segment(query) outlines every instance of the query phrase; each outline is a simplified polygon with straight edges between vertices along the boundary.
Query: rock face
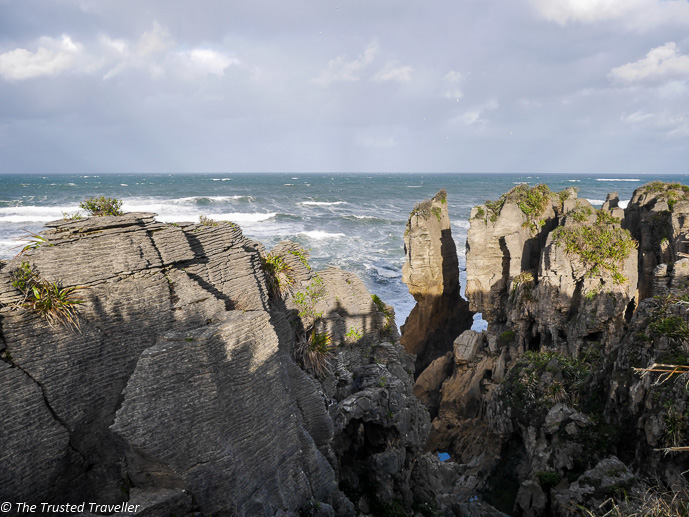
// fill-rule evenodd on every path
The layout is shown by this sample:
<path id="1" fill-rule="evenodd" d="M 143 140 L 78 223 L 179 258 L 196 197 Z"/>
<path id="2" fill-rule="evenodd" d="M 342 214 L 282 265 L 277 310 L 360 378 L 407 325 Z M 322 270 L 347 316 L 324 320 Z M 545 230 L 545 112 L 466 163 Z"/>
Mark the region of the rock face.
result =
<path id="1" fill-rule="evenodd" d="M 501 511 L 515 515 L 578 515 L 577 504 L 603 513 L 615 505 L 630 513 L 647 514 L 650 499 L 661 500 L 664 493 L 636 484 L 639 478 L 654 476 L 672 490 L 664 504 L 682 511 L 672 499 L 685 501 L 689 492 L 684 474 L 689 466 L 686 454 L 664 455 L 659 449 L 687 444 L 689 399 L 683 374 L 658 378 L 659 373 L 637 374 L 634 369 L 663 364 L 689 366 L 689 263 L 685 222 L 689 213 L 688 186 L 656 183 L 638 188 L 625 212 L 618 205 L 617 193 L 610 194 L 601 210 L 596 210 L 570 190 L 555 194 L 542 187 L 518 187 L 494 202 L 473 208 L 467 246 L 467 293 L 473 310 L 481 311 L 489 322 L 487 331 L 458 333 L 453 354 L 440 357 L 419 375 L 414 390 L 433 415 L 428 450 L 448 452 L 456 463 L 445 475 L 451 487 L 440 490 L 462 498 L 466 493 L 479 494 Z"/>
<path id="2" fill-rule="evenodd" d="M 402 343 L 407 351 L 415 355 L 417 371 L 421 371 L 435 359 L 450 350 L 452 341 L 461 331 L 471 327 L 473 314 L 469 312 L 467 303 L 460 295 L 458 259 L 455 244 L 452 238 L 447 206 L 447 194 L 443 189 L 431 199 L 418 204 L 411 213 L 404 235 L 406 259 L 403 269 L 403 279 L 417 303 L 403 326 Z"/>
<path id="3" fill-rule="evenodd" d="M 317 273 L 309 268 L 306 254 L 294 244 L 282 243 L 271 252 L 286 264 L 290 282 L 284 290 L 270 291 L 267 273 L 268 253 L 231 223 L 166 225 L 156 222 L 153 214 L 138 213 L 51 223 L 43 234 L 47 242 L 0 266 L 0 392 L 7 406 L 0 421 L 0 434 L 6 446 L 2 455 L 0 501 L 121 503 L 124 499 L 142 505 L 137 515 L 354 515 L 357 510 L 379 515 L 390 510 L 410 511 L 416 499 L 410 485 L 412 472 L 428 434 L 429 416 L 412 394 L 413 362 L 400 345 L 391 307 L 373 300 L 357 276 L 332 268 Z M 79 330 L 57 323 L 51 326 L 38 312 L 21 306 L 26 301 L 17 283 L 20 278 L 65 288 L 77 287 Z M 306 353 L 315 350 L 314 333 L 328 336 L 320 353 L 324 368 L 316 372 Z"/>

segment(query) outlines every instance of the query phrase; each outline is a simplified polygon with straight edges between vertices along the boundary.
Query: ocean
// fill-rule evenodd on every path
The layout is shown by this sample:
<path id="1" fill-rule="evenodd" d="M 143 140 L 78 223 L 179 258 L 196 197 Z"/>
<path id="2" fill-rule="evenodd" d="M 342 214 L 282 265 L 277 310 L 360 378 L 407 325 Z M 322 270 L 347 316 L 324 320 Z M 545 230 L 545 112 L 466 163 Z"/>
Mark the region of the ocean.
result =
<path id="1" fill-rule="evenodd" d="M 448 206 L 461 269 L 465 267 L 465 246 L 470 208 L 489 199 L 493 200 L 519 183 L 546 183 L 553 191 L 572 186 L 580 188 L 579 196 L 600 207 L 609 191 L 617 191 L 624 207 L 636 188 L 647 182 L 657 180 L 687 183 L 689 175 L 667 175 L 483 174 L 332 174 L 264 173 L 162 174 L 39 175 L 6 174 L 0 176 L 0 259 L 10 259 L 22 248 L 22 237 L 41 231 L 44 223 L 78 211 L 79 202 L 89 197 L 100 195 L 122 199 L 124 211 L 154 212 L 162 222 L 198 221 L 201 214 L 216 220 L 228 220 L 239 224 L 246 235 L 264 243 L 269 249 L 282 240 L 294 240 L 310 251 L 312 264 L 318 269 L 333 265 L 359 274 L 371 292 L 395 307 L 397 323 L 402 324 L 413 307 L 414 301 L 401 279 L 404 260 L 403 235 L 408 216 L 416 203 L 430 197 L 444 187 L 448 193 Z M 476 329 L 484 323 L 477 317 Z M 462 270 L 461 281 L 466 280 Z"/>

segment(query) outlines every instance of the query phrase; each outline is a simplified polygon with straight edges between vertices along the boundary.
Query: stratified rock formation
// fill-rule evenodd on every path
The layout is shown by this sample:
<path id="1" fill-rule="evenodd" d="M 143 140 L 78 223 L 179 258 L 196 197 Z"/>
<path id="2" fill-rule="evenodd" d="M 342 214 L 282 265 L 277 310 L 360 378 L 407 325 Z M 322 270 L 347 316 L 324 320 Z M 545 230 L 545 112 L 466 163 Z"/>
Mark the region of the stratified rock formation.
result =
<path id="1" fill-rule="evenodd" d="M 657 182 L 638 188 L 626 210 L 619 209 L 617 193 L 611 193 L 598 211 L 572 189 L 552 194 L 546 186 L 519 186 L 499 199 L 472 209 L 467 246 L 467 294 L 472 308 L 489 320 L 487 332 L 466 331 L 456 336 L 452 353 L 436 358 L 418 377 L 414 391 L 433 416 L 428 450 L 449 452 L 455 464 L 441 476 L 452 487 L 440 491 L 460 498 L 469 493 L 482 495 L 489 503 L 514 516 L 580 516 L 581 506 L 601 515 L 616 507 L 621 514 L 648 514 L 654 501 L 664 499 L 674 516 L 687 511 L 689 456 L 685 453 L 664 454 L 663 449 L 689 445 L 689 394 L 685 388 L 689 365 L 689 227 L 689 187 Z M 642 376 L 635 368 L 651 368 Z"/>
<path id="2" fill-rule="evenodd" d="M 447 207 L 447 192 L 442 190 L 431 199 L 418 204 L 411 212 L 404 235 L 406 261 L 403 267 L 403 280 L 417 303 L 408 317 L 403 327 L 402 344 L 409 353 L 416 355 L 417 372 L 421 371 L 437 357 L 449 351 L 453 340 L 461 331 L 471 327 L 473 314 L 469 312 L 467 302 L 460 296 L 459 269 L 456 248 L 452 237 Z"/>
<path id="3" fill-rule="evenodd" d="M 166 225 L 156 222 L 153 213 L 52 222 L 43 234 L 45 241 L 0 267 L 0 392 L 5 405 L 0 431 L 4 446 L 0 464 L 0 501 L 115 504 L 126 500 L 140 505 L 137 515 L 336 515 L 410 513 L 416 503 L 411 484 L 412 471 L 428 436 L 429 414 L 412 395 L 413 361 L 399 344 L 392 309 L 369 295 L 359 277 L 334 268 L 319 272 L 311 270 L 305 252 L 292 243 L 282 243 L 269 253 L 232 223 Z M 69 296 L 81 298 L 77 328 L 49 321 L 26 305 L 34 294 L 22 295 L 22 281 L 37 279 L 54 289 L 80 287 Z M 271 259 L 284 274 L 282 285 L 269 274 Z"/>

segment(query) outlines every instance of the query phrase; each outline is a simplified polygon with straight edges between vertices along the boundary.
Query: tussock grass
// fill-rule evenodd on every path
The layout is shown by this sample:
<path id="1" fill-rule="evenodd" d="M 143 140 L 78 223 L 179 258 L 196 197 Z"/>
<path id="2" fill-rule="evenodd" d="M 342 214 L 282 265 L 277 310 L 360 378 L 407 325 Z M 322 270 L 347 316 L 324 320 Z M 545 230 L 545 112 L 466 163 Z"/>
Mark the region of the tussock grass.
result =
<path id="1" fill-rule="evenodd" d="M 19 268 L 11 274 L 12 286 L 24 295 L 23 301 L 17 303 L 17 307 L 28 309 L 38 314 L 45 319 L 52 328 L 63 326 L 76 330 L 80 330 L 79 315 L 79 306 L 85 301 L 75 296 L 75 292 L 86 287 L 64 287 L 58 282 L 49 282 L 41 277 L 25 260 Z"/>

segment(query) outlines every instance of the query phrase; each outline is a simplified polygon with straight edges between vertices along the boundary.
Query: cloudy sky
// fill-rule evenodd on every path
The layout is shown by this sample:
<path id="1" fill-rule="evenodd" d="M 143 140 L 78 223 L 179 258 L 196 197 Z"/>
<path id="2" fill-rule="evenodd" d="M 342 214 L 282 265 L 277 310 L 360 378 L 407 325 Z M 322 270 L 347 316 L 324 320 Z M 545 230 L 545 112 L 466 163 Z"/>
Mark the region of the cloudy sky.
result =
<path id="1" fill-rule="evenodd" d="M 0 0 L 0 172 L 45 173 L 219 171 L 391 171 L 689 173 L 689 0 L 143 0 Z"/>

